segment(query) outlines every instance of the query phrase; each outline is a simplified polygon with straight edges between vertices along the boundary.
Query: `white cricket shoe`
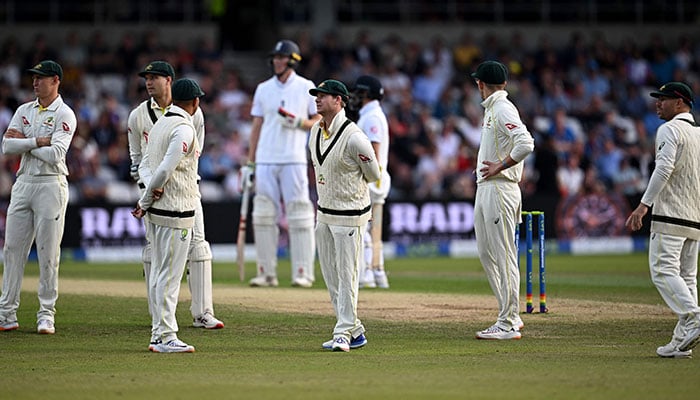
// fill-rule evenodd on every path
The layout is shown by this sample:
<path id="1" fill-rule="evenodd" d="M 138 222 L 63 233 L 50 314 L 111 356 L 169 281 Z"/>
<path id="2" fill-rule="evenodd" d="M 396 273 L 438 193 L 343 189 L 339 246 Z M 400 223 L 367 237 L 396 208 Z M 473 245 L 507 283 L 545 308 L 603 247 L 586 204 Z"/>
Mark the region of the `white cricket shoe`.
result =
<path id="1" fill-rule="evenodd" d="M 520 332 L 514 328 L 510 330 L 505 330 L 495 325 L 494 325 L 484 330 L 477 332 L 476 335 L 476 339 L 495 340 L 518 340 L 522 337 Z"/>
<path id="2" fill-rule="evenodd" d="M 40 334 L 54 334 L 55 330 L 54 321 L 47 319 L 42 319 L 38 321 L 37 326 L 37 332 Z"/>
<path id="3" fill-rule="evenodd" d="M 252 278 L 249 282 L 250 287 L 277 287 L 279 283 L 277 277 L 271 276 L 266 276 L 259 276 Z"/>
<path id="4" fill-rule="evenodd" d="M 0 319 L 0 331 L 8 331 L 15 330 L 19 328 L 19 325 L 17 321 L 11 321 L 4 319 Z"/>
<path id="5" fill-rule="evenodd" d="M 214 329 L 219 329 L 224 328 L 224 323 L 216 318 L 215 318 L 211 313 L 207 312 L 193 319 L 193 326 L 197 328 Z"/>
<path id="6" fill-rule="evenodd" d="M 374 280 L 378 288 L 387 289 L 389 288 L 389 285 L 387 276 L 385 270 L 381 269 L 383 270 L 373 270 Z"/>
<path id="7" fill-rule="evenodd" d="M 516 317 L 514 320 L 514 327 L 519 331 L 523 329 L 524 327 L 524 323 L 521 317 L 517 316 Z"/>
<path id="8" fill-rule="evenodd" d="M 156 353 L 191 353 L 195 352 L 195 348 L 192 346 L 185 343 L 178 339 L 173 339 L 166 343 L 159 342 L 154 345 L 152 351 Z"/>
<path id="9" fill-rule="evenodd" d="M 678 342 L 671 341 L 667 344 L 663 346 L 658 347 L 656 351 L 657 355 L 664 358 L 692 358 L 692 350 L 682 351 L 678 350 Z"/>
<path id="10" fill-rule="evenodd" d="M 376 288 L 376 284 L 374 274 L 371 268 L 366 268 L 364 272 L 360 278 L 359 287 L 362 288 Z"/>
<path id="11" fill-rule="evenodd" d="M 313 282 L 307 278 L 305 277 L 299 277 L 294 279 L 293 278 L 291 285 L 294 287 L 310 288 L 313 286 Z"/>
<path id="12" fill-rule="evenodd" d="M 337 351 L 349 352 L 350 350 L 350 344 L 347 338 L 343 337 L 339 337 L 334 339 L 332 346 L 332 351 L 336 352 Z"/>
<path id="13" fill-rule="evenodd" d="M 692 328 L 687 331 L 685 337 L 678 346 L 679 351 L 684 352 L 692 349 L 700 343 L 700 327 L 695 327 L 697 328 Z"/>
<path id="14" fill-rule="evenodd" d="M 366 345 L 368 341 L 364 333 L 352 338 L 349 345 L 350 349 L 357 349 L 362 347 Z M 331 350 L 336 339 L 332 339 L 327 341 L 322 344 L 322 348 L 327 350 Z"/>

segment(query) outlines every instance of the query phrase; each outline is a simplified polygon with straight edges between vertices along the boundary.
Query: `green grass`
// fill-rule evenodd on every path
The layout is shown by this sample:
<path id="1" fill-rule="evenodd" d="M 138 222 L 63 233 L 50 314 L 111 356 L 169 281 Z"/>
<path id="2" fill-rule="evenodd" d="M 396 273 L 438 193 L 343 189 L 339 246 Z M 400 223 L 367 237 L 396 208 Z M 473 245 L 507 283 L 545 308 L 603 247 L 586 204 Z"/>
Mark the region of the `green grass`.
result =
<path id="1" fill-rule="evenodd" d="M 646 254 L 623 256 L 552 256 L 547 258 L 548 297 L 553 305 L 551 314 L 527 316 L 524 337 L 521 341 L 487 342 L 474 340 L 472 333 L 484 327 L 482 321 L 404 322 L 364 319 L 370 343 L 364 348 L 343 355 L 319 349 L 335 322 L 334 315 L 291 314 L 264 312 L 242 304 L 216 304 L 217 313 L 227 324 L 224 330 L 206 331 L 189 328 L 188 302 L 179 304 L 180 337 L 196 346 L 195 354 L 158 355 L 146 351 L 149 328 L 143 299 L 61 294 L 57 307 L 57 333 L 51 337 L 34 334 L 37 300 L 34 292 L 23 292 L 18 331 L 0 333 L 0 399 L 202 399 L 206 398 L 265 399 L 322 399 L 344 397 L 364 399 L 484 399 L 501 398 L 540 399 L 695 399 L 700 388 L 700 363 L 696 360 L 668 360 L 655 357 L 654 348 L 667 342 L 675 321 L 670 311 L 667 319 L 640 314 L 628 319 L 599 318 L 588 321 L 556 310 L 557 299 L 596 300 L 644 305 L 663 303 L 648 277 Z M 395 259 L 388 263 L 393 293 L 492 294 L 477 259 Z M 132 264 L 87 264 L 63 262 L 60 278 L 141 281 L 140 265 Z M 216 264 L 214 283 L 242 287 L 233 264 Z M 289 282 L 289 264 L 279 266 L 280 282 Z M 25 275 L 37 276 L 37 267 L 30 263 Z M 253 274 L 253 265 L 248 265 L 248 276 Z"/>

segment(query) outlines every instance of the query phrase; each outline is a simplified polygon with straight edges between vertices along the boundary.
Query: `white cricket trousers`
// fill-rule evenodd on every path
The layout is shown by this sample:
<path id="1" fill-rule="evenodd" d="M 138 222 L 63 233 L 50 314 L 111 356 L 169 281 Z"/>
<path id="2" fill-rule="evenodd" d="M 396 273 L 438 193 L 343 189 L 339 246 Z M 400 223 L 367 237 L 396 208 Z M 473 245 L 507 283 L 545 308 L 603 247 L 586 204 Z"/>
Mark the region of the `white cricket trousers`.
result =
<path id="1" fill-rule="evenodd" d="M 60 246 L 64 230 L 66 209 L 68 202 L 68 186 L 65 176 L 33 176 L 21 175 L 13 185 L 6 219 L 5 240 L 3 252 L 4 262 L 2 293 L 0 297 L 0 317 L 10 321 L 17 321 L 16 312 L 19 306 L 23 274 L 32 243 L 36 242 L 39 267 L 39 280 L 38 289 L 39 309 L 36 320 L 46 319 L 54 321 L 55 306 L 58 296 L 58 279 L 60 255 Z"/>
<path id="2" fill-rule="evenodd" d="M 480 260 L 497 300 L 499 311 L 496 325 L 502 329 L 509 330 L 515 327 L 515 322 L 519 314 L 519 298 L 520 276 L 517 264 L 517 250 L 515 244 L 515 227 L 521 220 L 521 192 L 517 183 L 496 179 L 480 183 L 476 193 L 474 213 L 474 225 L 477 242 L 477 248 Z"/>
<path id="3" fill-rule="evenodd" d="M 333 333 L 333 338 L 344 337 L 349 340 L 364 333 L 365 329 L 358 317 L 357 309 L 359 286 L 359 277 L 360 265 L 363 261 L 363 234 L 366 229 L 366 224 L 359 226 L 347 226 L 329 225 L 318 221 L 315 233 L 322 274 L 330 295 L 331 302 L 335 312 L 337 320 Z"/>
<path id="4" fill-rule="evenodd" d="M 699 242 L 691 239 L 656 232 L 652 232 L 650 236 L 649 249 L 649 261 L 651 278 L 658 291 L 666 303 L 679 318 L 673 334 L 673 341 L 680 342 L 685 336 L 686 330 L 700 326 L 700 309 L 698 305 L 697 280 L 697 269 Z"/>
<path id="5" fill-rule="evenodd" d="M 178 326 L 176 318 L 176 311 L 181 282 L 185 268 L 192 232 L 192 228 L 172 228 L 153 224 L 152 244 L 153 248 L 149 293 L 153 303 L 152 328 L 152 336 L 151 341 L 160 340 L 164 342 L 177 338 Z"/>

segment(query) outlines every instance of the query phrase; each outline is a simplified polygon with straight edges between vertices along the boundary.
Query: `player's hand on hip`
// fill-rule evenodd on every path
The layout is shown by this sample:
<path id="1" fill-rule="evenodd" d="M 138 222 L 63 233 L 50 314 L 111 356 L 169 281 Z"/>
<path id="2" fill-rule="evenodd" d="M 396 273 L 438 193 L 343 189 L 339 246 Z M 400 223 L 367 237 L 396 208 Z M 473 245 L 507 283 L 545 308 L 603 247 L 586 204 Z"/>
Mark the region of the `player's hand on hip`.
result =
<path id="1" fill-rule="evenodd" d="M 483 178 L 487 179 L 496 175 L 501 171 L 501 163 L 494 162 L 486 160 L 482 162 L 484 166 L 479 170 Z"/>

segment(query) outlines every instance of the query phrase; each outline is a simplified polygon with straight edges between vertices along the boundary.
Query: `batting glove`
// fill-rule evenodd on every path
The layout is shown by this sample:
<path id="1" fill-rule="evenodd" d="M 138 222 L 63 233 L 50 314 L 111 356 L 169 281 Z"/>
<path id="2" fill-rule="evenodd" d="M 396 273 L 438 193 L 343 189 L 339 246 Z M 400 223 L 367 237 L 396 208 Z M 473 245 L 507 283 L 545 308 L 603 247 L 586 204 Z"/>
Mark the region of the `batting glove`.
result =
<path id="1" fill-rule="evenodd" d="M 138 164 L 132 164 L 130 168 L 130 175 L 134 181 L 138 181 L 139 179 L 139 174 L 138 170 L 139 166 Z"/>
<path id="2" fill-rule="evenodd" d="M 293 129 L 301 129 L 304 119 L 286 111 L 284 108 L 280 107 L 278 110 L 278 114 L 281 120 L 282 125 L 288 128 Z"/>
<path id="3" fill-rule="evenodd" d="M 246 165 L 241 167 L 239 172 L 240 174 L 241 192 L 243 192 L 245 188 L 251 188 L 254 182 L 254 174 L 255 164 L 251 162 Z"/>

